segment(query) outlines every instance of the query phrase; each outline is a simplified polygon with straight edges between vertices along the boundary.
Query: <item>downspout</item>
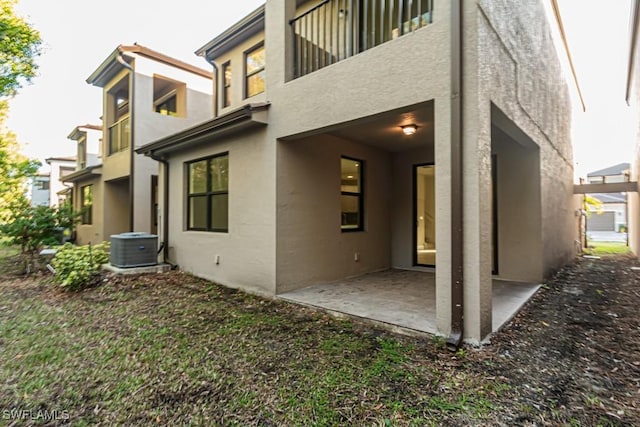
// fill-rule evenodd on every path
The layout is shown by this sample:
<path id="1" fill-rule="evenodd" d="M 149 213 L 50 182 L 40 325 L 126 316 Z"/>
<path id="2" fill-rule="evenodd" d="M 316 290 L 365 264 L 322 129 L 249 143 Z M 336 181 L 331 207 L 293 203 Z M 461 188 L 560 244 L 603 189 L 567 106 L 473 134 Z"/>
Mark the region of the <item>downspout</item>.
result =
<path id="1" fill-rule="evenodd" d="M 167 264 L 171 265 L 172 269 L 176 269 L 178 266 L 169 260 L 169 182 L 170 184 L 169 175 L 169 162 L 163 157 L 159 157 L 152 152 L 149 153 L 149 157 L 162 164 L 164 168 L 163 199 L 163 212 L 164 214 L 162 220 L 162 238 L 161 249 L 163 253 L 163 262 Z"/>
<path id="2" fill-rule="evenodd" d="M 219 71 L 218 67 L 215 62 L 208 57 L 206 53 L 202 57 L 213 67 L 214 71 L 213 86 L 214 91 L 213 98 L 213 117 L 218 117 L 218 85 Z"/>
<path id="3" fill-rule="evenodd" d="M 463 283 L 463 199 L 462 164 L 462 149 L 463 113 L 462 109 L 463 41 L 463 24 L 462 0 L 451 0 L 451 117 L 451 270 L 451 321 L 450 334 L 447 340 L 447 348 L 452 351 L 456 351 L 461 344 L 464 336 L 463 327 L 463 303 L 464 298 Z"/>
<path id="4" fill-rule="evenodd" d="M 129 188 L 129 201 L 130 205 L 129 214 L 129 231 L 134 232 L 134 205 L 135 201 L 134 192 L 134 158 L 135 154 L 134 149 L 135 122 L 134 118 L 135 106 L 134 108 L 135 100 L 135 73 L 133 69 L 123 58 L 121 51 L 117 57 L 117 61 L 124 67 L 130 71 L 130 78 L 131 80 L 130 85 L 129 104 L 130 126 L 130 165 Z"/>

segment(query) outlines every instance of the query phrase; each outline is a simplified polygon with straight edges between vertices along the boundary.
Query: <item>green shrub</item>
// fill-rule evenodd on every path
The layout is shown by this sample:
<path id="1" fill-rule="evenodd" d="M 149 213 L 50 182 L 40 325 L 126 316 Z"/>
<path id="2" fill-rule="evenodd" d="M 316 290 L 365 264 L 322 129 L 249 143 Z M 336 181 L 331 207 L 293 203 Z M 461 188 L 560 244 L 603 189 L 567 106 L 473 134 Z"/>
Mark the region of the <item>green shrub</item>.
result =
<path id="1" fill-rule="evenodd" d="M 100 244 L 94 245 L 77 246 L 67 243 L 60 247 L 57 252 L 51 263 L 55 270 L 55 282 L 61 287 L 68 290 L 76 291 L 88 286 L 100 270 L 101 266 L 109 261 L 109 248 L 108 243 L 104 242 Z"/>

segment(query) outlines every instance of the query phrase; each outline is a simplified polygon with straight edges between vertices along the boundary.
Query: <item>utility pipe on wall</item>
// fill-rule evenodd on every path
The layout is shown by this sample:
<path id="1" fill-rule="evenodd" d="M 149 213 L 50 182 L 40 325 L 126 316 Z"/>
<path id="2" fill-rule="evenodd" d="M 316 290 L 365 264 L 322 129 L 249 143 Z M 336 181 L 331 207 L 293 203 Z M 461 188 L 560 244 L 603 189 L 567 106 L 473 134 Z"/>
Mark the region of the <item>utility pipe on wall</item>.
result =
<path id="1" fill-rule="evenodd" d="M 447 348 L 452 351 L 456 351 L 462 342 L 464 334 L 463 323 L 464 304 L 463 259 L 463 192 L 462 169 L 463 120 L 462 99 L 463 53 L 463 21 L 462 0 L 454 0 L 450 1 L 451 9 L 450 33 L 451 39 L 451 145 L 451 240 L 451 321 L 450 334 L 447 340 Z"/>

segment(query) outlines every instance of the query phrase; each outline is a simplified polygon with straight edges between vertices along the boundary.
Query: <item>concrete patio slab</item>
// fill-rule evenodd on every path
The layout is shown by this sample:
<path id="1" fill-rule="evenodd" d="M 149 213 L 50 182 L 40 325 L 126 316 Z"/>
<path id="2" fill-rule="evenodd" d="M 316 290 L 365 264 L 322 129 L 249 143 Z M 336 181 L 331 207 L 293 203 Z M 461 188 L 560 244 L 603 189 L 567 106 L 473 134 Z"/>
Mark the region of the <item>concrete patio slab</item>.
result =
<path id="1" fill-rule="evenodd" d="M 404 270 L 389 270 L 334 282 L 315 285 L 281 294 L 280 298 L 293 302 L 329 310 L 417 331 L 436 334 L 435 274 L 431 272 Z M 525 283 L 493 280 L 493 316 L 492 327 L 495 332 L 513 317 L 518 311 L 537 291 L 539 285 Z"/>

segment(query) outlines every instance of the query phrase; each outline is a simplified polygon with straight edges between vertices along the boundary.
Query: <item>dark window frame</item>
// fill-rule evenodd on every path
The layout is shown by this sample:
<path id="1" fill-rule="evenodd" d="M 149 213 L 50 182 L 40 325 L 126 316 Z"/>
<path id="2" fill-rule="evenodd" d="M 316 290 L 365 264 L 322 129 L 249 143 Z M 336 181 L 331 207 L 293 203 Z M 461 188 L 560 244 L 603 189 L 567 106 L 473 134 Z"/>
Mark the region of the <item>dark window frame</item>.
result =
<path id="1" fill-rule="evenodd" d="M 199 231 L 229 233 L 229 228 L 228 219 L 226 228 L 212 227 L 211 221 L 212 201 L 213 197 L 223 195 L 229 196 L 229 187 L 228 180 L 226 190 L 211 191 L 211 175 L 210 173 L 211 161 L 216 158 L 227 157 L 227 162 L 229 162 L 229 151 L 214 155 L 196 159 L 185 162 L 186 172 L 186 229 L 189 231 Z M 206 160 L 206 192 L 191 193 L 189 188 L 191 179 L 190 175 L 191 171 L 190 166 L 195 163 L 201 162 Z M 193 227 L 190 225 L 191 211 L 191 198 L 206 197 L 206 209 L 207 227 Z M 227 219 L 228 217 L 228 207 L 227 205 Z"/>
<path id="2" fill-rule="evenodd" d="M 342 155 L 340 158 L 342 164 L 342 159 L 359 162 L 358 173 L 359 192 L 340 191 L 340 196 L 353 196 L 358 197 L 358 218 L 359 216 L 358 226 L 354 228 L 350 227 L 346 229 L 341 220 L 341 232 L 360 232 L 365 230 L 364 223 L 365 223 L 364 204 L 365 191 L 364 188 L 365 184 L 364 177 L 365 164 L 364 160 Z M 342 166 L 340 166 L 340 175 L 342 181 Z M 342 214 L 342 207 L 341 209 L 341 216 Z"/>
<path id="3" fill-rule="evenodd" d="M 231 106 L 231 95 L 232 75 L 227 80 L 227 70 L 229 70 L 229 73 L 232 73 L 231 61 L 229 60 L 222 65 L 222 104 L 223 108 Z"/>
<path id="4" fill-rule="evenodd" d="M 265 62 L 262 67 L 252 71 L 253 72 L 248 72 L 247 62 L 249 55 L 260 49 L 265 49 L 264 41 L 262 41 L 244 52 L 243 70 L 244 78 L 244 99 L 250 98 L 258 95 L 265 92 L 265 90 L 254 94 L 249 94 L 249 85 L 248 83 L 250 78 L 266 70 L 266 52 L 265 55 Z M 266 86 L 266 80 L 265 83 Z"/>

